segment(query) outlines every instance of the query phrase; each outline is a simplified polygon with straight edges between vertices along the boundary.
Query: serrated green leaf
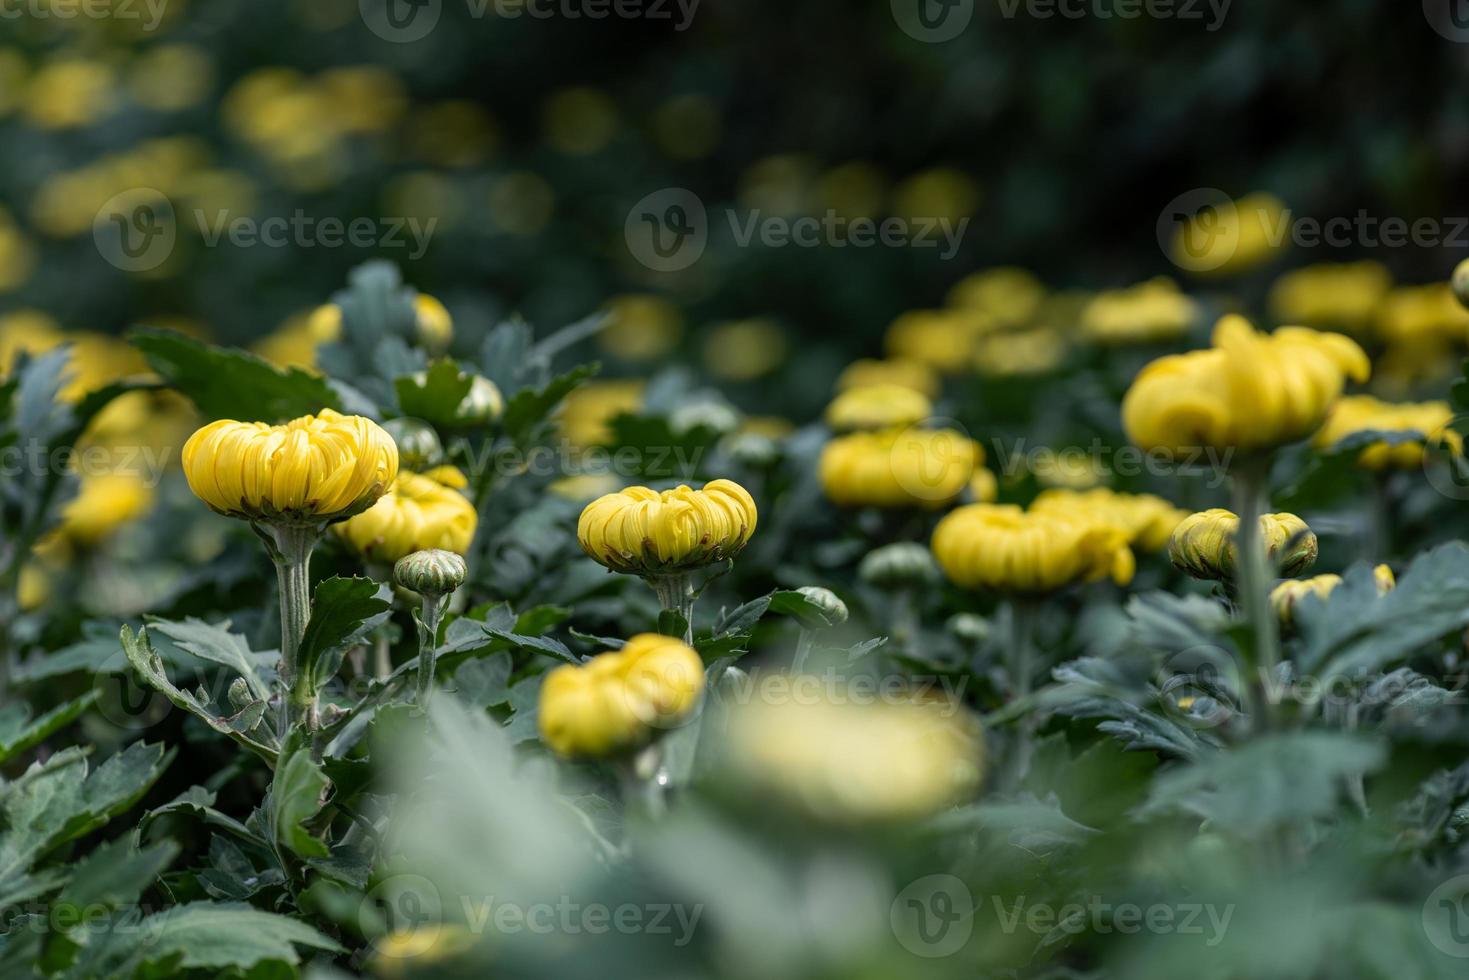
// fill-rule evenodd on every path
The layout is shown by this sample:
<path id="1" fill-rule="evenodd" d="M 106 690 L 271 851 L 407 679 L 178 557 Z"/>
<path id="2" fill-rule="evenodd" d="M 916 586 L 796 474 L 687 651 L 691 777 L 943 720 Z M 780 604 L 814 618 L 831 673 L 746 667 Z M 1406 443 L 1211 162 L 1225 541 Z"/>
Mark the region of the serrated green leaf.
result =
<path id="1" fill-rule="evenodd" d="M 359 577 L 347 578 L 333 577 L 319 582 L 314 593 L 310 618 L 303 637 L 299 653 L 299 670 L 312 673 L 319 688 L 335 675 L 347 650 L 361 642 L 366 635 L 385 621 L 391 613 L 391 589 L 370 579 Z"/>
<path id="2" fill-rule="evenodd" d="M 97 700 L 98 694 L 95 690 L 58 706 L 39 718 L 32 720 L 30 706 L 25 702 L 19 701 L 0 707 L 0 764 L 35 746 L 55 732 L 74 721 Z"/>

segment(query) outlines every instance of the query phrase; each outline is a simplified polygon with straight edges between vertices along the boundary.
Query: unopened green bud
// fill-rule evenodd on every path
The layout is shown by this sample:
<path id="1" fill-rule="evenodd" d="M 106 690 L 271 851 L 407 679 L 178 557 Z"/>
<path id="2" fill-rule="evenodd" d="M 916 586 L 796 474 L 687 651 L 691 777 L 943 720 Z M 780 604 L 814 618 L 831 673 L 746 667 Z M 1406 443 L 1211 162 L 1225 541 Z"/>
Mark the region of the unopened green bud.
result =
<path id="1" fill-rule="evenodd" d="M 442 445 L 434 428 L 426 422 L 410 418 L 398 418 L 386 422 L 383 427 L 392 437 L 398 448 L 400 463 L 402 467 L 415 472 L 421 472 L 438 464 L 442 453 Z"/>
<path id="2" fill-rule="evenodd" d="M 885 545 L 870 552 L 859 563 L 858 574 L 864 582 L 882 589 L 891 590 L 935 584 L 940 575 L 930 552 L 925 546 L 909 542 Z"/>
<path id="3" fill-rule="evenodd" d="M 820 587 L 808 586 L 796 590 L 820 610 L 818 620 L 809 615 L 798 617 L 807 628 L 817 628 L 840 625 L 846 622 L 849 617 L 849 612 L 845 603 L 830 590 Z"/>
<path id="4" fill-rule="evenodd" d="M 394 579 L 402 587 L 425 596 L 442 596 L 452 593 L 462 585 L 467 575 L 467 567 L 463 558 L 455 553 L 438 549 L 415 552 L 399 560 L 394 567 Z"/>

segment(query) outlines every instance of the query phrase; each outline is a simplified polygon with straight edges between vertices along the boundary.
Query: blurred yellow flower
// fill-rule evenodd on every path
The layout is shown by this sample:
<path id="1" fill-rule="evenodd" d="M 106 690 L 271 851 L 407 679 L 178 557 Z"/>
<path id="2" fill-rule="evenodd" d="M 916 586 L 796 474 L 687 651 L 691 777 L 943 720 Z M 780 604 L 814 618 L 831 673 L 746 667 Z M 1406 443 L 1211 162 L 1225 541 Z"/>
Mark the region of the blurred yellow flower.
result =
<path id="1" fill-rule="evenodd" d="M 819 475 L 827 498 L 840 507 L 912 508 L 939 509 L 951 503 L 964 491 L 985 459 L 981 445 L 955 431 L 909 428 L 855 433 L 835 438 L 824 447 L 819 462 Z"/>
<path id="2" fill-rule="evenodd" d="M 1378 309 L 1378 333 L 1390 344 L 1443 342 L 1462 349 L 1469 341 L 1469 311 L 1459 304 L 1448 283 L 1441 282 L 1418 286 L 1401 286 L 1390 291 Z"/>
<path id="3" fill-rule="evenodd" d="M 1055 489 L 1043 491 L 1031 505 L 1032 512 L 1081 515 L 1121 528 L 1126 534 L 1130 544 L 1143 551 L 1157 552 L 1167 547 L 1176 528 L 1188 516 L 1188 512 L 1155 495 L 1119 493 L 1106 487 L 1083 491 Z"/>
<path id="4" fill-rule="evenodd" d="M 374 133 L 389 130 L 408 110 L 408 96 L 402 81 L 386 69 L 376 65 L 360 65 L 325 70 L 315 79 L 333 124 L 348 133 Z"/>
<path id="5" fill-rule="evenodd" d="M 35 252 L 27 238 L 8 211 L 0 206 L 0 293 L 10 292 L 25 284 L 31 278 L 36 262 Z"/>
<path id="6" fill-rule="evenodd" d="M 335 533 L 364 559 L 390 564 L 415 552 L 433 550 L 449 551 L 462 556 L 468 553 L 478 522 L 478 515 L 469 500 L 459 490 L 467 484 L 462 474 L 452 467 L 441 467 L 423 475 L 400 470 L 390 490 L 366 510 L 334 526 Z"/>
<path id="7" fill-rule="evenodd" d="M 135 59 L 129 70 L 128 87 L 133 99 L 144 107 L 161 112 L 179 111 L 196 105 L 207 97 L 213 84 L 213 65 L 207 51 L 191 45 L 172 44 L 156 47 L 144 52 Z"/>
<path id="8" fill-rule="evenodd" d="M 993 334 L 979 338 L 975 343 L 973 361 L 980 373 L 994 377 L 1029 376 L 1050 372 L 1060 365 L 1066 355 L 1066 343 L 1058 332 L 1049 328 L 1039 328 L 1018 332 Z"/>
<path id="9" fill-rule="evenodd" d="M 1019 267 L 999 267 L 974 273 L 961 280 L 950 290 L 948 301 L 951 306 L 978 310 L 986 314 L 1002 329 L 1015 329 L 1028 325 L 1037 317 L 1047 296 L 1046 286 L 1029 271 Z"/>
<path id="10" fill-rule="evenodd" d="M 678 726 L 694 713 L 700 702 L 704 684 L 704 665 L 698 653 L 677 639 L 656 634 L 635 635 L 618 651 L 600 654 L 582 666 L 563 665 L 550 672 L 541 686 L 538 721 L 543 741 L 560 756 L 598 758 L 619 754 L 644 745 L 660 731 Z"/>
<path id="11" fill-rule="evenodd" d="M 559 422 L 562 433 L 571 442 L 580 446 L 606 445 L 614 436 L 610 423 L 620 415 L 637 413 L 641 408 L 645 384 L 639 380 L 591 381 L 576 389 L 564 400 L 560 413 Z"/>
<path id="12" fill-rule="evenodd" d="M 795 428 L 789 420 L 774 416 L 745 416 L 741 422 L 738 430 L 738 434 L 758 436 L 774 440 L 781 440 L 786 438 L 794 432 Z"/>
<path id="13" fill-rule="evenodd" d="M 629 362 L 643 362 L 656 360 L 670 353 L 681 340 L 684 328 L 683 316 L 678 306 L 664 297 L 653 294 L 630 294 L 612 298 L 606 306 L 611 321 L 597 336 L 598 344 L 605 351 Z"/>
<path id="14" fill-rule="evenodd" d="M 998 499 L 998 480 L 995 474 L 989 469 L 979 466 L 975 470 L 968 484 L 968 495 L 967 502 L 992 503 Z"/>
<path id="15" fill-rule="evenodd" d="M 788 345 L 786 334 L 773 322 L 762 318 L 725 323 L 711 329 L 703 344 L 703 357 L 706 369 L 715 377 L 732 382 L 752 381 L 771 373 L 785 361 Z"/>
<path id="16" fill-rule="evenodd" d="M 1378 308 L 1392 287 L 1392 277 L 1385 267 L 1373 260 L 1350 263 L 1322 263 L 1290 271 L 1279 277 L 1271 288 L 1269 302 L 1271 313 L 1277 322 L 1338 331 L 1361 337 L 1369 332 Z"/>
<path id="17" fill-rule="evenodd" d="M 1084 490 L 1095 487 L 1102 483 L 1106 474 L 1100 461 L 1091 454 L 1077 449 L 1056 451 L 1047 449 L 1041 449 L 1027 456 L 1028 469 L 1042 486 L 1073 490 Z"/>
<path id="18" fill-rule="evenodd" d="M 1219 206 L 1203 209 L 1190 220 L 1181 223 L 1175 234 L 1170 254 L 1174 263 L 1181 268 L 1200 275 L 1230 276 L 1246 271 L 1264 262 L 1290 243 L 1290 216 L 1279 199 L 1267 193 L 1253 193 L 1237 200 L 1222 202 Z"/>
<path id="19" fill-rule="evenodd" d="M 1453 410 L 1446 401 L 1400 404 L 1387 403 L 1370 396 L 1349 396 L 1339 399 L 1312 442 L 1317 448 L 1327 448 L 1358 432 L 1418 433 L 1431 444 L 1442 439 L 1450 443 L 1456 452 L 1462 451 L 1462 435 L 1448 427 L 1453 418 Z M 1416 440 L 1392 445 L 1381 441 L 1365 447 L 1358 458 L 1359 465 L 1370 470 L 1411 469 L 1421 465 L 1425 451 L 1425 441 Z"/>
<path id="20" fill-rule="evenodd" d="M 48 543 L 62 543 L 81 550 L 97 547 L 120 528 L 139 519 L 148 513 L 155 499 L 155 490 L 140 473 L 122 470 L 95 474 L 84 474 L 81 478 L 78 494 L 62 508 L 60 525 L 48 536 Z"/>
<path id="21" fill-rule="evenodd" d="M 551 483 L 547 488 L 551 494 L 572 502 L 584 504 L 610 493 L 616 492 L 620 484 L 616 477 L 609 473 L 588 473 L 566 476 Z"/>
<path id="22" fill-rule="evenodd" d="M 1059 590 L 1070 585 L 1109 577 L 1119 585 L 1129 584 L 1136 569 L 1128 532 L 1097 517 L 1077 510 L 1027 511 L 1013 505 L 979 503 L 962 506 L 940 520 L 930 544 L 935 558 L 949 580 L 963 589 L 988 589 L 1010 594 L 1038 595 Z"/>
<path id="23" fill-rule="evenodd" d="M 853 388 L 838 395 L 829 405 L 825 413 L 826 423 L 836 431 L 870 430 L 906 427 L 927 420 L 932 413 L 932 404 L 926 396 L 908 387 L 892 384 L 880 384 Z"/>
<path id="24" fill-rule="evenodd" d="M 1198 303 L 1180 291 L 1175 281 L 1165 277 L 1159 277 L 1128 288 L 1105 291 L 1093 298 L 1081 311 L 1080 328 L 1083 335 L 1099 343 L 1113 345 L 1154 343 L 1178 339 L 1186 334 L 1199 314 Z"/>
<path id="25" fill-rule="evenodd" d="M 52 594 L 52 586 L 50 574 L 42 564 L 33 561 L 22 564 L 17 585 L 17 600 L 19 609 L 23 612 L 30 612 L 39 608 L 49 600 Z"/>
<path id="26" fill-rule="evenodd" d="M 30 70 L 25 55 L 17 48 L 0 48 L 0 117 L 10 114 L 23 103 L 26 90 L 26 81 Z"/>
<path id="27" fill-rule="evenodd" d="M 737 556 L 746 547 L 756 528 L 758 515 L 754 500 L 742 486 L 729 480 L 714 480 L 698 491 L 684 485 L 661 492 L 637 485 L 596 499 L 583 510 L 578 523 L 578 540 L 586 554 L 613 571 L 646 576 L 668 575 L 701 567 Z"/>
<path id="28" fill-rule="evenodd" d="M 276 334 L 266 338 L 257 345 L 257 351 L 276 363 L 315 368 L 315 347 L 338 341 L 342 334 L 342 310 L 335 304 L 328 303 L 316 308 L 304 321 L 293 318 Z M 453 335 L 453 320 L 446 307 L 437 298 L 421 293 L 414 295 L 415 327 L 417 341 L 432 353 L 439 353 L 448 347 Z"/>
<path id="29" fill-rule="evenodd" d="M 51 130 L 85 127 L 97 121 L 113 109 L 118 85 L 114 70 L 104 62 L 71 56 L 60 56 L 39 67 L 31 77 L 25 91 L 24 114 L 28 121 L 39 128 Z"/>
<path id="30" fill-rule="evenodd" d="M 1321 426 L 1349 378 L 1365 382 L 1371 370 L 1366 355 L 1356 343 L 1342 335 L 1286 326 L 1269 335 L 1255 331 L 1245 319 L 1231 315 L 1219 320 L 1210 349 L 1156 359 L 1140 372 L 1122 401 L 1123 424 L 1132 442 L 1149 451 L 1183 455 L 1202 449 L 1251 452 L 1265 450 L 1306 438 Z"/>
<path id="31" fill-rule="evenodd" d="M 609 144 L 618 131 L 619 121 L 616 103 L 608 94 L 592 88 L 575 87 L 558 90 L 548 97 L 543 108 L 542 124 L 547 143 L 561 153 L 582 156 L 597 153 Z"/>
<path id="32" fill-rule="evenodd" d="M 53 349 L 65 341 L 65 336 L 54 319 L 39 310 L 25 309 L 0 316 L 0 377 L 8 376 L 14 368 L 17 356 L 22 353 L 33 357 Z"/>
<path id="33" fill-rule="evenodd" d="M 985 766 L 984 738 L 979 723 L 962 705 L 949 701 L 923 701 L 915 697 L 910 700 L 861 703 L 824 697 L 814 703 L 793 699 L 752 700 L 733 709 L 723 751 L 724 771 L 750 794 L 757 807 L 772 795 L 815 819 L 837 823 L 875 823 L 922 819 L 967 799 L 979 790 Z"/>
<path id="34" fill-rule="evenodd" d="M 894 189 L 891 210 L 894 216 L 908 220 L 914 224 L 913 234 L 919 233 L 923 222 L 937 219 L 955 226 L 962 220 L 972 215 L 979 202 L 979 189 L 974 180 L 964 173 L 952 168 L 940 167 L 917 172 L 904 180 Z"/>
<path id="35" fill-rule="evenodd" d="M 1227 510 L 1217 508 L 1190 515 L 1178 524 L 1169 543 L 1169 557 L 1175 567 L 1194 578 L 1209 581 L 1233 582 L 1238 564 L 1237 537 L 1239 517 Z M 1261 515 L 1260 527 L 1268 561 L 1283 577 L 1291 577 L 1308 569 L 1315 561 L 1318 554 L 1318 542 L 1316 536 L 1300 517 L 1287 513 Z"/>
<path id="36" fill-rule="evenodd" d="M 1292 625 L 1296 606 L 1308 595 L 1313 595 L 1324 601 L 1342 584 L 1341 576 L 1334 574 L 1325 574 L 1306 579 L 1281 581 L 1271 592 L 1269 601 L 1284 627 Z M 1392 591 L 1396 585 L 1395 577 L 1389 565 L 1382 564 L 1373 568 L 1379 596 Z"/>
<path id="37" fill-rule="evenodd" d="M 224 515 L 275 525 L 314 526 L 349 517 L 367 509 L 391 488 L 398 474 L 398 451 L 391 437 L 372 420 L 324 409 L 315 416 L 305 416 L 279 426 L 223 420 L 202 427 L 190 437 L 182 452 L 183 467 L 191 490 L 213 510 Z"/>
<path id="38" fill-rule="evenodd" d="M 963 374 L 972 368 L 976 340 L 995 326 L 987 315 L 976 311 L 941 311 L 919 310 L 902 314 L 888 327 L 885 337 L 885 348 L 889 358 L 916 361 L 946 375 Z"/>
<path id="39" fill-rule="evenodd" d="M 941 379 L 932 367 L 922 361 L 895 359 L 884 360 L 868 359 L 858 360 L 848 365 L 837 378 L 836 387 L 839 393 L 862 387 L 880 385 L 900 385 L 910 388 L 931 400 L 937 397 L 941 389 Z"/>
<path id="40" fill-rule="evenodd" d="M 369 962 L 372 976 L 390 980 L 419 976 L 425 968 L 432 969 L 439 965 L 450 963 L 463 956 L 478 944 L 480 937 L 458 923 L 443 923 L 432 921 L 426 924 L 393 930 L 373 940 L 371 947 L 373 952 Z"/>
<path id="41" fill-rule="evenodd" d="M 651 119 L 653 137 L 664 153 L 674 160 L 697 160 L 708 156 L 718 146 L 721 136 L 722 122 L 718 105 L 707 97 L 699 94 L 688 93 L 669 98 L 657 107 Z"/>
<path id="42" fill-rule="evenodd" d="M 876 219 L 882 215 L 887 189 L 886 177 L 875 165 L 863 162 L 852 162 L 837 166 L 821 175 L 818 182 L 818 190 L 823 208 L 845 219 L 854 220 L 859 218 Z"/>

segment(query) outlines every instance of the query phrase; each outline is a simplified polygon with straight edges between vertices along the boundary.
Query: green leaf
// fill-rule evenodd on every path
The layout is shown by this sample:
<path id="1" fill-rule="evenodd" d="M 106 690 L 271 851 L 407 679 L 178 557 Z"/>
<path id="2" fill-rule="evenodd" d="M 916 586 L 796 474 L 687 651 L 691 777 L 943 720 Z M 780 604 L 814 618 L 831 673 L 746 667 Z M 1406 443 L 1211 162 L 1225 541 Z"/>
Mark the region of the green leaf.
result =
<path id="1" fill-rule="evenodd" d="M 396 378 L 394 384 L 400 410 L 403 415 L 421 419 L 441 428 L 452 428 L 462 423 L 459 409 L 472 388 L 473 376 L 451 359 L 440 359 L 430 365 L 421 381 L 410 375 Z"/>
<path id="2" fill-rule="evenodd" d="M 241 719 L 222 716 L 212 711 L 191 693 L 178 689 L 168 678 L 159 655 L 152 648 L 146 628 L 141 628 L 135 636 L 128 626 L 123 626 L 120 635 L 121 644 L 128 661 L 142 682 L 163 694 L 169 701 L 199 718 L 211 729 L 230 738 L 261 757 L 274 767 L 278 752 L 274 735 L 260 725 L 250 731 L 240 731 Z"/>
<path id="3" fill-rule="evenodd" d="M 1163 772 L 1156 778 L 1144 813 L 1187 812 L 1210 822 L 1218 830 L 1254 837 L 1282 824 L 1329 816 L 1337 810 L 1346 776 L 1374 771 L 1385 763 L 1387 756 L 1385 743 L 1368 737 L 1334 733 L 1304 732 L 1264 736 L 1201 761 Z"/>
<path id="4" fill-rule="evenodd" d="M 309 925 L 299 920 L 232 903 L 192 902 L 146 918 L 138 928 L 138 954 L 143 963 L 156 964 L 177 958 L 177 968 L 207 970 L 249 970 L 268 961 L 295 966 L 302 963 L 297 946 L 332 953 L 343 952 L 338 944 Z"/>
<path id="5" fill-rule="evenodd" d="M 446 637 L 450 642 L 441 649 L 440 654 L 465 652 L 483 648 L 491 641 L 498 640 L 508 643 L 512 646 L 547 655 L 567 663 L 578 665 L 582 662 L 563 643 L 550 637 L 522 635 L 489 623 L 481 623 L 461 618 L 452 625 L 457 628 Z"/>
<path id="6" fill-rule="evenodd" d="M 62 704 L 35 720 L 31 719 L 32 710 L 28 703 L 19 701 L 0 707 L 0 764 L 33 747 L 58 730 L 74 721 L 97 700 L 98 694 L 95 690 Z"/>
<path id="7" fill-rule="evenodd" d="M 339 400 L 324 378 L 296 368 L 280 370 L 261 358 L 244 350 L 219 348 L 170 331 L 143 328 L 133 332 L 131 340 L 158 373 L 193 402 L 208 421 L 228 418 L 279 423 L 319 411 L 323 408 L 341 409 Z"/>
<path id="8" fill-rule="evenodd" d="M 270 792 L 274 831 L 277 841 L 302 857 L 326 858 L 330 853 L 325 843 L 303 825 L 320 812 L 326 791 L 331 785 L 320 764 L 313 759 L 303 744 L 288 744 L 282 755 Z"/>
<path id="9" fill-rule="evenodd" d="M 515 623 L 514 633 L 527 636 L 540 636 L 564 622 L 572 615 L 572 610 L 564 607 L 549 605 L 535 607 L 520 614 Z"/>
<path id="10" fill-rule="evenodd" d="M 315 589 L 310 617 L 299 651 L 299 669 L 313 674 L 318 688 L 327 683 L 336 673 L 346 652 L 384 622 L 391 613 L 391 589 L 370 579 L 359 577 L 348 578 L 332 577 L 320 582 Z"/>
<path id="11" fill-rule="evenodd" d="M 71 925 L 59 928 L 48 937 L 43 962 L 48 973 L 69 967 L 96 931 L 89 926 L 100 914 L 116 910 L 135 902 L 156 877 L 176 859 L 180 849 L 176 843 L 168 841 L 139 850 L 126 839 L 118 839 L 101 845 L 76 864 L 70 880 L 53 903 L 52 922 Z"/>
<path id="12" fill-rule="evenodd" d="M 180 649 L 202 660 L 223 666 L 244 679 L 253 698 L 263 701 L 269 698 L 269 687 L 258 671 L 258 655 L 252 652 L 243 636 L 229 631 L 230 621 L 226 620 L 216 626 L 191 617 L 181 622 L 149 618 L 149 627 L 166 636 Z"/>
<path id="13" fill-rule="evenodd" d="M 540 389 L 523 389 L 509 398 L 503 418 L 504 431 L 516 445 L 524 445 L 531 441 L 538 428 L 545 423 L 551 414 L 569 394 L 599 370 L 599 365 L 582 365 L 553 379 Z"/>

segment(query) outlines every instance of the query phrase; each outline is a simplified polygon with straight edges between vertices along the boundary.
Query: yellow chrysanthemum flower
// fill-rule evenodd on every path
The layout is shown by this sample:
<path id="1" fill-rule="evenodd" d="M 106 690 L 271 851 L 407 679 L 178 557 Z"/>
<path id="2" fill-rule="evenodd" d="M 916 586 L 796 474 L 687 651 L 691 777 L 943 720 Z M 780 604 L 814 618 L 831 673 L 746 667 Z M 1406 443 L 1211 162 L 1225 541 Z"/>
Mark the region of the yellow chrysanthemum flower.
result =
<path id="1" fill-rule="evenodd" d="M 862 704 L 825 699 L 815 704 L 755 701 L 734 709 L 724 746 L 725 772 L 761 800 L 774 796 L 814 819 L 843 824 L 921 819 L 965 800 L 978 790 L 985 769 L 984 735 L 976 719 L 961 706 L 947 701 Z"/>
<path id="2" fill-rule="evenodd" d="M 1174 566 L 1194 578 L 1209 581 L 1232 582 L 1238 565 L 1236 536 L 1239 528 L 1239 517 L 1227 510 L 1217 508 L 1190 515 L 1178 524 L 1169 543 L 1169 557 Z M 1283 576 L 1290 577 L 1305 571 L 1315 562 L 1319 548 L 1316 536 L 1300 517 L 1287 513 L 1261 515 L 1260 528 L 1268 562 Z"/>
<path id="3" fill-rule="evenodd" d="M 1378 333 L 1389 344 L 1429 344 L 1438 342 L 1462 349 L 1469 340 L 1469 311 L 1459 304 L 1449 284 L 1444 281 L 1420 286 L 1403 286 L 1391 290 L 1378 308 Z"/>
<path id="4" fill-rule="evenodd" d="M 399 472 L 393 486 L 372 507 L 335 526 L 336 534 L 365 559 L 391 563 L 418 551 L 441 550 L 461 555 L 467 554 L 477 528 L 478 516 L 471 502 L 458 490 L 467 484 L 462 474 L 454 467 L 441 467 L 427 473 Z"/>
<path id="5" fill-rule="evenodd" d="M 1288 326 L 1268 335 L 1256 331 L 1243 318 L 1231 315 L 1219 320 L 1210 349 L 1156 359 L 1140 372 L 1122 402 L 1123 423 L 1132 442 L 1150 451 L 1182 455 L 1202 449 L 1251 452 L 1265 450 L 1306 438 L 1318 429 L 1340 395 L 1348 377 L 1364 382 L 1370 373 L 1368 357 L 1355 342 L 1344 336 Z"/>
<path id="6" fill-rule="evenodd" d="M 27 562 L 21 567 L 17 584 L 17 600 L 19 609 L 23 612 L 30 612 L 39 608 L 49 600 L 52 594 L 52 587 L 50 575 L 42 564 L 35 562 Z"/>
<path id="7" fill-rule="evenodd" d="M 1292 626 L 1296 606 L 1308 595 L 1314 595 L 1324 601 L 1342 582 L 1341 576 L 1334 574 L 1323 574 L 1306 579 L 1281 581 L 1271 592 L 1270 603 L 1283 626 Z M 1384 595 L 1396 587 L 1395 577 L 1389 565 L 1382 564 L 1374 567 L 1374 577 L 1379 595 Z"/>
<path id="8" fill-rule="evenodd" d="M 1221 206 L 1205 209 L 1181 225 L 1175 235 L 1170 254 L 1175 265 L 1199 275 L 1230 276 L 1257 266 L 1285 247 L 1289 241 L 1289 216 L 1281 200 L 1267 193 L 1253 193 L 1235 201 L 1223 202 Z"/>
<path id="9" fill-rule="evenodd" d="M 927 420 L 932 413 L 932 405 L 927 397 L 909 387 L 886 384 L 854 388 L 839 394 L 829 405 L 825 413 L 825 420 L 832 429 L 839 431 L 868 430 L 906 427 Z"/>
<path id="10" fill-rule="evenodd" d="M 992 503 L 998 499 L 998 478 L 992 471 L 982 466 L 977 466 L 968 484 L 967 490 L 968 494 L 967 502 Z"/>
<path id="11" fill-rule="evenodd" d="M 678 345 L 684 330 L 683 316 L 677 304 L 661 296 L 650 294 L 632 294 L 613 298 L 607 303 L 607 311 L 610 322 L 597 336 L 598 345 L 605 351 L 626 361 L 643 362 L 656 360 L 668 354 Z"/>
<path id="12" fill-rule="evenodd" d="M 972 504 L 956 509 L 937 524 L 930 546 L 938 563 L 951 582 L 964 589 L 990 589 L 1010 594 L 1036 595 L 1057 591 L 1070 585 L 1109 577 L 1122 586 L 1131 581 L 1136 566 L 1126 530 L 1075 511 L 1066 513 L 1026 511 L 1014 505 Z"/>
<path id="13" fill-rule="evenodd" d="M 95 475 L 83 475 L 78 494 L 62 508 L 60 525 L 47 538 L 48 543 L 63 543 L 81 549 L 96 547 L 122 527 L 144 516 L 151 508 L 156 495 L 154 488 L 147 483 L 141 474 L 121 470 Z"/>
<path id="14" fill-rule="evenodd" d="M 578 523 L 578 541 L 589 556 L 612 570 L 633 574 L 656 576 L 686 571 L 737 556 L 748 543 L 756 527 L 758 515 L 754 500 L 744 488 L 730 480 L 715 480 L 696 491 L 684 485 L 661 493 L 638 485 L 596 499 L 583 510 Z"/>
<path id="15" fill-rule="evenodd" d="M 1429 443 L 1436 444 L 1440 439 L 1447 440 L 1457 452 L 1462 449 L 1462 436 L 1447 427 L 1454 417 L 1451 406 L 1445 401 L 1399 404 L 1386 403 L 1370 396 L 1353 396 L 1340 398 L 1312 443 L 1319 448 L 1332 447 L 1354 433 L 1374 431 L 1397 433 L 1418 433 Z M 1416 440 L 1393 445 L 1383 442 L 1365 446 L 1358 459 L 1358 465 L 1370 470 L 1411 469 L 1421 465 L 1425 452 L 1425 442 Z"/>
<path id="16" fill-rule="evenodd" d="M 1061 363 L 1066 353 L 1065 341 L 1058 332 L 1049 328 L 1038 328 L 1019 332 L 996 334 L 979 338 L 975 343 L 973 362 L 980 373 L 993 377 L 1029 376 L 1052 371 Z"/>
<path id="17" fill-rule="evenodd" d="M 1145 551 L 1156 552 L 1167 547 L 1175 529 L 1188 516 L 1188 512 L 1155 495 L 1118 493 L 1106 487 L 1083 491 L 1055 489 L 1043 491 L 1031 505 L 1031 510 L 1038 513 L 1079 514 L 1117 526 L 1126 532 L 1130 544 Z"/>
<path id="18" fill-rule="evenodd" d="M 932 367 L 920 361 L 897 359 L 878 360 L 874 359 L 862 359 L 849 364 L 838 377 L 836 387 L 838 392 L 879 385 L 900 385 L 911 389 L 930 399 L 937 397 L 941 387 L 941 380 Z"/>
<path id="19" fill-rule="evenodd" d="M 645 385 L 641 380 L 590 382 L 574 390 L 564 401 L 558 418 L 562 432 L 569 441 L 580 446 L 593 446 L 609 442 L 613 435 L 610 422 L 620 415 L 636 413 L 641 407 Z"/>
<path id="20" fill-rule="evenodd" d="M 889 326 L 885 335 L 885 348 L 889 358 L 919 362 L 945 375 L 958 375 L 971 369 L 976 339 L 994 329 L 994 323 L 986 314 L 976 311 L 949 311 L 919 310 L 902 314 Z"/>
<path id="21" fill-rule="evenodd" d="M 955 431 L 910 428 L 855 433 L 833 439 L 824 448 L 819 461 L 819 476 L 828 499 L 841 507 L 912 508 L 937 509 L 952 503 L 968 485 L 985 458 L 981 445 Z"/>
<path id="22" fill-rule="evenodd" d="M 951 306 L 982 311 L 1002 329 L 1015 329 L 1028 325 L 1036 318 L 1047 296 L 1046 286 L 1030 271 L 1017 267 L 1000 267 L 971 274 L 956 284 L 946 297 Z"/>
<path id="23" fill-rule="evenodd" d="M 1080 332 L 1089 339 L 1108 345 L 1143 344 L 1175 340 L 1185 335 L 1199 314 L 1198 304 L 1180 290 L 1174 281 L 1164 276 L 1128 288 L 1105 291 L 1092 298 L 1082 310 L 1080 317 Z"/>
<path id="24" fill-rule="evenodd" d="M 643 746 L 660 731 L 675 727 L 692 715 L 699 705 L 704 685 L 704 665 L 698 653 L 680 640 L 656 634 L 644 634 L 632 637 L 621 650 L 598 655 L 582 666 L 563 665 L 550 672 L 541 686 L 538 720 L 543 741 L 555 752 L 564 757 L 599 758 L 618 754 Z"/>
<path id="25" fill-rule="evenodd" d="M 214 511 L 229 516 L 285 526 L 315 526 L 350 517 L 370 507 L 391 487 L 398 474 L 398 451 L 391 437 L 372 420 L 326 410 L 275 426 L 257 422 L 217 421 L 198 429 L 183 447 L 182 462 L 190 489 Z"/>
<path id="26" fill-rule="evenodd" d="M 78 128 L 92 124 L 111 111 L 116 101 L 116 93 L 119 87 L 113 69 L 105 62 L 73 57 L 63 57 L 49 62 L 34 73 L 26 89 L 24 112 L 28 120 L 37 127 L 50 130 Z"/>
<path id="27" fill-rule="evenodd" d="M 1271 288 L 1269 299 L 1270 311 L 1277 322 L 1303 325 L 1319 329 L 1341 331 L 1360 338 L 1368 333 L 1378 308 L 1392 287 L 1392 277 L 1385 267 L 1373 260 L 1350 263 L 1322 263 L 1294 270 L 1279 277 Z"/>
<path id="28" fill-rule="evenodd" d="M 620 483 L 611 473 L 588 473 L 567 476 L 557 480 L 548 485 L 547 490 L 554 495 L 576 503 L 585 503 L 607 494 L 616 492 Z"/>
<path id="29" fill-rule="evenodd" d="M 738 382 L 755 380 L 771 373 L 785 361 L 788 349 L 787 335 L 773 322 L 763 319 L 752 319 L 718 325 L 711 330 L 703 346 L 703 356 L 706 369 L 714 376 L 727 381 Z"/>

